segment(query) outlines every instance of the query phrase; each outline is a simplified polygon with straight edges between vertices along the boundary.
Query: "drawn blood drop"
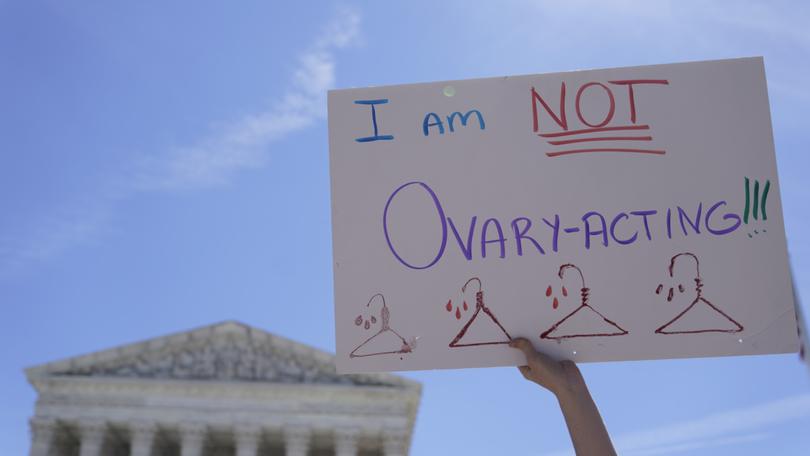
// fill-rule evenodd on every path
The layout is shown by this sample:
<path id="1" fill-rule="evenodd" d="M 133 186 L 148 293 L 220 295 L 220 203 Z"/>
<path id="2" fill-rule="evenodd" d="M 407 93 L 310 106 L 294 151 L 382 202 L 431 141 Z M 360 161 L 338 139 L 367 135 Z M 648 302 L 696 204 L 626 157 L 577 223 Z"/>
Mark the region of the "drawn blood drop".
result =
<path id="1" fill-rule="evenodd" d="M 449 299 L 445 307 L 448 312 L 451 312 L 452 310 L 452 303 Z"/>
<path id="2" fill-rule="evenodd" d="M 458 321 L 461 317 L 460 309 L 458 308 L 456 308 L 456 309 L 455 315 L 457 319 Z"/>
<path id="3" fill-rule="evenodd" d="M 359 326 L 361 325 L 363 321 L 363 317 L 360 315 L 358 315 L 354 321 L 355 325 Z"/>
<path id="4" fill-rule="evenodd" d="M 551 296 L 552 290 L 551 286 L 549 285 L 547 288 L 546 292 L 546 296 L 549 297 Z"/>
<path id="5" fill-rule="evenodd" d="M 468 309 L 468 305 L 465 300 L 464 302 L 463 300 L 463 307 L 464 311 L 467 311 Z"/>
<path id="6" fill-rule="evenodd" d="M 371 318 L 371 322 L 372 324 L 376 324 L 377 321 L 375 316 L 372 316 Z"/>
<path id="7" fill-rule="evenodd" d="M 567 289 L 563 286 L 562 288 L 562 292 L 563 296 L 567 297 L 568 295 Z"/>
<path id="8" fill-rule="evenodd" d="M 364 327 L 367 331 L 370 327 L 370 324 L 368 320 L 366 320 L 365 323 Z"/>
<path id="9" fill-rule="evenodd" d="M 559 305 L 559 303 L 557 297 L 554 297 L 552 307 L 554 308 L 552 309 L 557 309 Z"/>

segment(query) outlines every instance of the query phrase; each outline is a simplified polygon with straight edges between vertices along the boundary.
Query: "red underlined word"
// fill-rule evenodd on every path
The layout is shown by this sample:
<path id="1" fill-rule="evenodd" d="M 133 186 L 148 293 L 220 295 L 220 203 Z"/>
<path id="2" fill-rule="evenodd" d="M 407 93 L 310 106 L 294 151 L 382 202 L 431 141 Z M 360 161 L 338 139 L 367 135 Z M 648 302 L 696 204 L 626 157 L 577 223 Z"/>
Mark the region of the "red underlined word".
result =
<path id="1" fill-rule="evenodd" d="M 537 136 L 546 137 L 556 137 L 583 134 L 611 131 L 636 130 L 649 130 L 649 125 L 629 125 L 625 126 L 605 127 L 595 128 L 591 128 L 551 133 L 541 133 Z"/>
<path id="2" fill-rule="evenodd" d="M 554 157 L 558 156 L 585 153 L 608 152 L 616 152 L 633 153 L 646 154 L 663 155 L 667 152 L 663 150 L 641 149 L 622 148 L 593 148 L 589 149 L 576 149 L 545 153 L 549 157 Z"/>
<path id="3" fill-rule="evenodd" d="M 653 137 L 649 136 L 618 136 L 616 137 L 601 137 L 581 138 L 565 140 L 552 141 L 548 141 L 549 144 L 554 145 L 562 145 L 566 144 L 583 142 L 606 141 L 651 141 Z"/>
<path id="4" fill-rule="evenodd" d="M 533 85 L 530 92 L 532 108 L 533 132 L 542 138 L 560 138 L 556 140 L 545 139 L 550 146 L 561 146 L 578 143 L 595 143 L 606 146 L 621 145 L 621 141 L 653 141 L 650 124 L 637 124 L 636 91 L 648 92 L 650 85 L 667 86 L 670 82 L 665 79 L 625 79 L 600 82 L 592 81 L 579 85 L 573 103 L 566 103 L 566 81 L 560 81 L 559 97 L 549 98 L 553 95 L 547 86 L 543 88 L 544 96 Z M 642 154 L 665 155 L 665 150 L 615 147 L 598 147 L 600 148 L 574 149 L 546 152 L 547 157 L 584 153 L 609 152 L 618 152 Z M 639 135 L 610 136 L 597 134 L 604 132 L 622 132 L 620 131 L 639 132 Z M 626 101 L 616 98 L 613 93 L 617 86 L 622 87 L 627 93 Z M 578 120 L 577 125 L 570 125 L 567 113 L 573 109 Z M 614 122 L 618 111 L 620 119 L 626 112 L 630 117 Z M 619 144 L 611 144 L 606 142 L 618 140 Z M 549 128 L 562 130 L 548 132 Z M 558 100 L 559 107 L 555 108 Z"/>
<path id="5" fill-rule="evenodd" d="M 600 82 L 592 81 L 581 85 L 577 91 L 573 105 L 580 123 L 589 127 L 598 128 L 609 125 L 616 114 L 616 100 L 610 87 Z M 570 130 L 567 116 L 566 93 L 566 84 L 563 80 L 560 84 L 559 101 L 559 108 L 556 112 L 536 88 L 532 86 L 531 91 L 531 97 L 533 121 L 533 131 L 538 134 L 541 130 L 541 115 L 544 111 L 551 120 L 564 130 Z M 635 86 L 654 85 L 669 85 L 668 80 L 660 79 L 639 79 L 637 80 L 619 80 L 607 81 L 609 85 L 626 87 L 628 97 L 629 119 L 631 124 L 635 124 L 637 119 Z M 607 96 L 607 111 L 601 119 L 587 119 L 582 109 L 583 99 L 588 98 L 584 95 L 589 92 L 591 101 L 594 91 L 602 93 Z"/>

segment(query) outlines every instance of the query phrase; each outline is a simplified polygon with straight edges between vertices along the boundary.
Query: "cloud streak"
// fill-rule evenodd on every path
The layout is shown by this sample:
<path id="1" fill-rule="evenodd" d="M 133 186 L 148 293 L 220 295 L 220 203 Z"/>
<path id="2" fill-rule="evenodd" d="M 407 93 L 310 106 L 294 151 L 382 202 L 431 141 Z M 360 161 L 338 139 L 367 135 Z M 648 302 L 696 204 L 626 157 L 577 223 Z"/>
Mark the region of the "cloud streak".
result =
<path id="1" fill-rule="evenodd" d="M 289 87 L 266 111 L 249 114 L 230 124 L 208 133 L 192 144 L 171 148 L 161 154 L 142 158 L 134 163 L 131 170 L 113 184 L 98 189 L 96 193 L 71 202 L 29 223 L 27 227 L 0 237 L 0 274 L 6 274 L 27 265 L 47 260 L 74 246 L 88 242 L 108 227 L 117 206 L 142 194 L 168 191 L 200 189 L 229 182 L 241 171 L 264 167 L 271 155 L 270 145 L 275 142 L 312 125 L 326 117 L 326 91 L 334 86 L 336 75 L 336 52 L 355 44 L 359 38 L 361 17 L 355 10 L 341 9 L 323 29 L 310 46 L 299 55 L 291 76 Z"/>
<path id="2" fill-rule="evenodd" d="M 803 418 L 810 417 L 810 394 L 802 394 L 750 407 L 734 409 L 691 420 L 621 435 L 613 440 L 618 453 L 636 456 L 645 456 L 677 454 L 700 449 L 733 445 L 768 439 L 766 429 L 778 424 Z M 545 456 L 574 456 L 573 451 L 567 450 L 548 454 Z"/>
<path id="3" fill-rule="evenodd" d="M 335 85 L 335 52 L 348 46 L 355 42 L 359 34 L 360 16 L 351 10 L 342 10 L 324 30 L 311 47 L 298 57 L 298 64 L 293 73 L 291 88 L 269 111 L 249 115 L 190 146 L 179 147 L 171 150 L 168 158 L 146 164 L 145 169 L 133 183 L 136 190 L 141 191 L 203 187 L 228 181 L 240 170 L 264 166 L 269 156 L 268 145 L 277 140 L 311 125 L 316 121 L 325 117 L 325 92 Z"/>

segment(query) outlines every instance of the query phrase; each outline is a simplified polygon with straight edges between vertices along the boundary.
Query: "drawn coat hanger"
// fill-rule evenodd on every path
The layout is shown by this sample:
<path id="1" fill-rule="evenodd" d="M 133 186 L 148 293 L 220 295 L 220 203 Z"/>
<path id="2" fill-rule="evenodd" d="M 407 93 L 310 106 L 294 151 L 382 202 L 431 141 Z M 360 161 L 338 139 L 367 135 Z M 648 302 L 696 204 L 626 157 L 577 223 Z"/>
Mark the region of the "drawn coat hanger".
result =
<path id="1" fill-rule="evenodd" d="M 674 278 L 674 268 L 677 260 L 682 257 L 693 259 L 695 264 L 695 298 L 690 305 L 666 323 L 655 330 L 656 334 L 690 334 L 718 332 L 723 333 L 737 333 L 743 331 L 743 326 L 719 308 L 703 297 L 703 283 L 700 273 L 700 265 L 697 256 L 689 252 L 684 252 L 671 257 L 669 271 L 670 278 Z M 667 297 L 668 302 L 672 301 L 675 288 L 670 288 Z M 660 294 L 664 286 L 660 283 L 656 290 L 656 294 Z M 683 287 L 679 284 L 679 290 L 683 293 Z"/>
<path id="2" fill-rule="evenodd" d="M 578 273 L 581 281 L 581 305 L 565 316 L 540 335 L 541 339 L 563 340 L 568 338 L 591 337 L 608 337 L 625 335 L 629 332 L 596 310 L 589 304 L 590 290 L 586 285 L 582 271 L 575 264 L 564 264 L 559 268 L 558 276 L 562 282 L 566 271 L 573 269 Z"/>
<path id="3" fill-rule="evenodd" d="M 461 289 L 462 293 L 466 292 L 466 287 L 475 280 L 478 284 L 478 290 L 476 293 L 476 300 L 475 311 L 459 332 L 449 344 L 450 348 L 489 345 L 508 344 L 512 339 L 490 308 L 485 305 L 483 297 L 482 285 L 481 280 L 477 277 L 473 277 L 467 281 Z M 482 325 L 489 326 L 487 334 L 484 338 L 472 341 L 473 335 L 468 333 L 478 319 Z M 498 335 L 493 339 L 489 339 L 491 331 Z"/>
<path id="4" fill-rule="evenodd" d="M 349 357 L 353 358 L 392 354 L 400 354 L 413 352 L 413 344 L 409 344 L 397 331 L 390 327 L 390 312 L 384 297 L 380 292 L 371 297 L 366 306 L 368 309 L 378 296 L 382 304 L 379 315 L 380 319 L 380 329 L 350 352 Z M 364 323 L 362 314 L 355 319 L 355 325 L 360 326 Z M 365 330 L 370 328 L 369 320 L 365 320 Z M 370 321 L 373 322 L 377 319 L 371 315 Z"/>

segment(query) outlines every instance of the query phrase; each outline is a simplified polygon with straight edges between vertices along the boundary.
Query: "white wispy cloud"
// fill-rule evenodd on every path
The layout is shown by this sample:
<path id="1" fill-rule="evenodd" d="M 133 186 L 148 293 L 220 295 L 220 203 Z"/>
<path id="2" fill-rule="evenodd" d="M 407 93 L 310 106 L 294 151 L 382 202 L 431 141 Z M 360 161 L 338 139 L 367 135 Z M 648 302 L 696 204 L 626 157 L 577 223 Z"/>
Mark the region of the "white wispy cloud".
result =
<path id="1" fill-rule="evenodd" d="M 26 265 L 43 261 L 63 251 L 66 247 L 80 243 L 89 241 L 102 230 L 109 220 L 111 199 L 106 196 L 83 199 L 81 203 L 76 202 L 59 208 L 51 213 L 42 215 L 19 226 L 16 232 L 7 233 L 0 237 L 0 274 L 18 270 Z"/>
<path id="2" fill-rule="evenodd" d="M 712 414 L 703 417 L 621 435 L 613 440 L 618 454 L 640 456 L 679 454 L 699 449 L 727 446 L 763 440 L 769 438 L 768 429 L 778 424 L 810 416 L 810 394 L 802 394 L 745 408 L 739 408 Z M 545 456 L 574 456 L 573 450 L 567 450 L 548 454 Z"/>
<path id="3" fill-rule="evenodd" d="M 335 52 L 355 42 L 359 33 L 360 17 L 355 11 L 341 10 L 336 18 L 327 26 L 311 47 L 298 57 L 298 63 L 292 75 L 291 89 L 285 94 L 267 111 L 248 115 L 191 145 L 171 149 L 168 157 L 145 163 L 143 170 L 133 184 L 138 191 L 148 190 L 198 187 L 225 182 L 242 169 L 264 166 L 270 154 L 268 147 L 273 141 L 309 126 L 326 115 L 325 95 L 327 90 L 333 87 L 335 82 Z"/>
<path id="4" fill-rule="evenodd" d="M 358 12 L 345 8 L 340 10 L 306 49 L 299 54 L 290 78 L 289 87 L 266 111 L 247 114 L 236 121 L 206 133 L 196 142 L 149 155 L 136 161 L 128 171 L 90 194 L 69 202 L 47 214 L 21 223 L 18 231 L 4 233 L 0 239 L 0 274 L 17 270 L 21 267 L 51 258 L 71 247 L 88 242 L 104 230 L 109 229 L 110 220 L 118 206 L 144 193 L 178 190 L 190 190 L 226 183 L 245 170 L 265 166 L 272 153 L 272 143 L 314 124 L 326 117 L 326 92 L 336 84 L 336 52 L 356 43 L 359 37 L 361 17 Z"/>

